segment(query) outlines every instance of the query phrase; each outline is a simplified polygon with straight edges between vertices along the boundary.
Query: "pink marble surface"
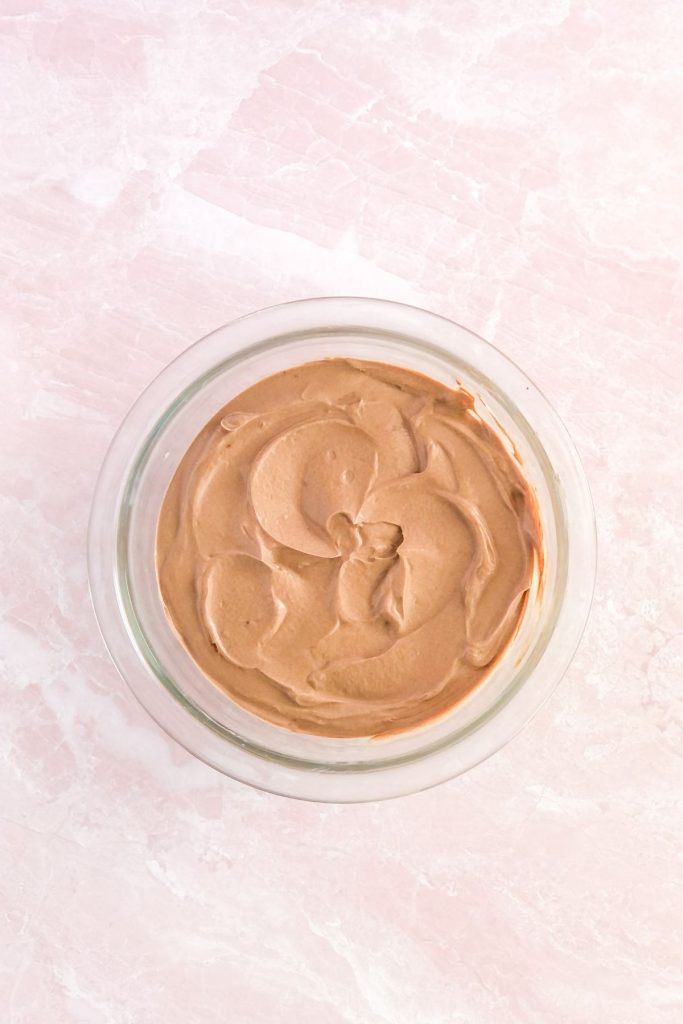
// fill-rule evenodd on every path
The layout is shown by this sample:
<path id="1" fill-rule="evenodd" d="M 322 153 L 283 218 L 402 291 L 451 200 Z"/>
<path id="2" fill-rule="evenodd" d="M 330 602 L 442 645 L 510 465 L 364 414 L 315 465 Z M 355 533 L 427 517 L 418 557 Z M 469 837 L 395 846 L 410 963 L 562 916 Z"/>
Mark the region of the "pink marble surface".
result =
<path id="1" fill-rule="evenodd" d="M 678 1024 L 683 1018 L 682 723 L 683 629 L 681 486 L 683 147 L 681 139 L 683 11 L 679 1 L 377 0 L 205 0 L 0 0 L 0 101 L 3 117 L 0 249 L 2 544 L 0 755 L 0 1007 L 8 1024 L 508 1024 Z M 103 650 L 89 605 L 84 558 L 85 532 L 94 477 L 113 431 L 141 387 L 189 342 L 236 315 L 275 301 L 326 293 L 358 293 L 415 302 L 460 321 L 493 341 L 523 366 L 562 412 L 585 462 L 597 507 L 600 559 L 596 601 L 584 642 L 561 688 L 520 737 L 469 776 L 400 802 L 353 807 L 305 805 L 251 791 L 203 767 L 162 735 L 129 694 Z"/>

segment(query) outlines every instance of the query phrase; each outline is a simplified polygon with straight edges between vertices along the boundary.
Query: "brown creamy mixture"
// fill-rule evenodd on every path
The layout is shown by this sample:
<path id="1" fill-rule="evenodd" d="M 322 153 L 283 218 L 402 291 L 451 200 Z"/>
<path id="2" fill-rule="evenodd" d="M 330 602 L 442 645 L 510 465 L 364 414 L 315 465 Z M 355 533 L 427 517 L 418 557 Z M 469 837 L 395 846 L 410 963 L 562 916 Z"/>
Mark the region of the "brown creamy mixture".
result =
<path id="1" fill-rule="evenodd" d="M 341 737 L 377 735 L 413 727 L 451 708 L 481 682 L 511 638 L 523 612 L 535 565 L 540 568 L 540 538 L 535 500 L 517 465 L 498 437 L 475 413 L 473 397 L 462 389 L 454 391 L 418 373 L 375 362 L 334 359 L 302 365 L 260 381 L 226 405 L 204 428 L 182 459 L 163 502 L 157 534 L 157 567 L 162 600 L 177 634 L 201 670 L 242 707 L 289 730 Z"/>

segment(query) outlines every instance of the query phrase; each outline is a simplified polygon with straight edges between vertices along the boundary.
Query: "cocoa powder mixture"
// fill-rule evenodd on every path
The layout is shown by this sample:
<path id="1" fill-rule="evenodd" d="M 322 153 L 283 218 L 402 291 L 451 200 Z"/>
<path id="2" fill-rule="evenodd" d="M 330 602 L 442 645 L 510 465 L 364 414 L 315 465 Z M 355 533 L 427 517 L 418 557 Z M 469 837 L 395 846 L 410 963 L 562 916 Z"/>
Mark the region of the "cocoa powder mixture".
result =
<path id="1" fill-rule="evenodd" d="M 476 415 L 473 397 L 463 389 L 454 390 L 415 372 L 375 362 L 333 359 L 302 365 L 268 377 L 232 400 L 206 425 L 182 459 L 163 502 L 157 533 L 157 571 L 164 607 L 178 635 L 201 670 L 243 708 L 290 730 L 340 737 L 373 736 L 414 727 L 453 707 L 481 682 L 514 633 L 523 611 L 541 546 L 535 499 L 518 465 L 495 432 Z"/>

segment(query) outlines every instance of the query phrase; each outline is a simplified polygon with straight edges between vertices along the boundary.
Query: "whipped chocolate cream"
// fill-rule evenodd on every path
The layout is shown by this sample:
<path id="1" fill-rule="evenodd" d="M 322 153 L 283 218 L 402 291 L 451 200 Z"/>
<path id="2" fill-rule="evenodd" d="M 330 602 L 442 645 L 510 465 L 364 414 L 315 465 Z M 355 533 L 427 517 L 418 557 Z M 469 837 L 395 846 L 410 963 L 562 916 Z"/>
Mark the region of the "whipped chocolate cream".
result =
<path id="1" fill-rule="evenodd" d="M 374 362 L 334 359 L 305 364 L 262 380 L 228 403 L 204 428 L 182 459 L 162 504 L 157 533 L 157 571 L 164 607 L 178 635 L 201 670 L 239 704 L 264 719 L 291 730 L 339 737 L 372 736 L 411 728 L 449 710 L 481 682 L 516 631 L 535 571 L 541 568 L 541 544 L 535 500 L 519 466 L 498 435 L 477 416 L 473 397 L 409 370 Z"/>

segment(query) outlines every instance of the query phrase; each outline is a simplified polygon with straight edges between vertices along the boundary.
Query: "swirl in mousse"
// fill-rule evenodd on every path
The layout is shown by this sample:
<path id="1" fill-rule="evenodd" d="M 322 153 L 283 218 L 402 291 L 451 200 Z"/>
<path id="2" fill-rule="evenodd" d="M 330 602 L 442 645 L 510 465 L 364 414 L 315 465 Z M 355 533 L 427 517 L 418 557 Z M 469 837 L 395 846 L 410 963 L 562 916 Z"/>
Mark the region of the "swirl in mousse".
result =
<path id="1" fill-rule="evenodd" d="M 203 673 L 243 708 L 285 729 L 334 737 L 379 736 L 416 727 L 449 710 L 480 685 L 515 633 L 535 574 L 542 571 L 542 548 L 536 501 L 516 459 L 476 411 L 474 398 L 463 388 L 452 389 L 416 372 L 376 362 L 331 358 L 301 365 L 265 378 L 232 400 L 211 419 L 182 458 L 164 499 L 158 524 L 156 552 L 158 580 L 165 610 L 182 643 Z"/>

